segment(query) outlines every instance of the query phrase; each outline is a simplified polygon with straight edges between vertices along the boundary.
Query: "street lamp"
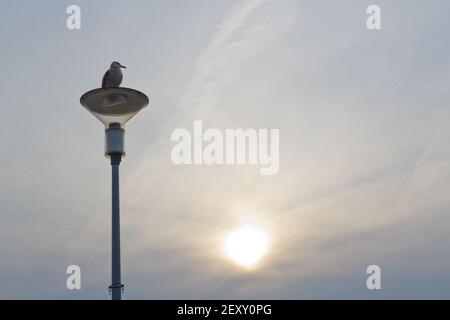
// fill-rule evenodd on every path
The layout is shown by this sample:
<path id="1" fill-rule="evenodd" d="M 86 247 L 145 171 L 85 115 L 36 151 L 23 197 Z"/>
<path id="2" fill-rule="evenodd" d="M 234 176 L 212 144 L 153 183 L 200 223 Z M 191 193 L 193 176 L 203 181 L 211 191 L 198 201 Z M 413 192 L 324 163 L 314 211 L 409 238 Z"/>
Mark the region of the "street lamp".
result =
<path id="1" fill-rule="evenodd" d="M 112 272 L 111 276 L 112 282 L 109 287 L 111 294 L 113 300 L 120 300 L 124 286 L 121 282 L 120 241 L 120 213 L 119 190 L 119 167 L 122 157 L 125 156 L 124 141 L 125 124 L 130 120 L 141 110 L 148 105 L 149 101 L 147 96 L 141 92 L 133 89 L 117 87 L 118 88 L 96 89 L 85 93 L 80 99 L 80 103 L 84 107 L 105 125 L 105 156 L 110 158 L 112 170 Z"/>

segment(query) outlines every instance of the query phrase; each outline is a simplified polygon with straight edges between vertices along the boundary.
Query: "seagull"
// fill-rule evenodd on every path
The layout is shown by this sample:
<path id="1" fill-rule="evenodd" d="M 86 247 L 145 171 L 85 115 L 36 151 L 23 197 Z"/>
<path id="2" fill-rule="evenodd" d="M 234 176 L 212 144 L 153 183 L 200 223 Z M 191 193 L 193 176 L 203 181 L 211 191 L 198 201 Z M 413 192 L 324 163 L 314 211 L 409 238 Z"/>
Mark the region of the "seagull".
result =
<path id="1" fill-rule="evenodd" d="M 103 78 L 102 84 L 102 88 L 112 88 L 119 87 L 122 81 L 123 76 L 121 70 L 121 68 L 125 68 L 127 67 L 123 66 L 118 62 L 112 62 L 110 68 L 105 74 Z"/>

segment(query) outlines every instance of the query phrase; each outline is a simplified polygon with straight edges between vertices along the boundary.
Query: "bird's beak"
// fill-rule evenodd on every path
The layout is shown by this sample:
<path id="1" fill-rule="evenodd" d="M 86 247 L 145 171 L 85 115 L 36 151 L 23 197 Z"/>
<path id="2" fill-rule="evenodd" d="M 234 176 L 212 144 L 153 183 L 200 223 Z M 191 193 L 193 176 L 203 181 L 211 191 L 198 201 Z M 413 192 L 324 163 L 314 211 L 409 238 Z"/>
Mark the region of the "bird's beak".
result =
<path id="1" fill-rule="evenodd" d="M 125 66 L 121 65 L 121 68 L 128 68 Z"/>

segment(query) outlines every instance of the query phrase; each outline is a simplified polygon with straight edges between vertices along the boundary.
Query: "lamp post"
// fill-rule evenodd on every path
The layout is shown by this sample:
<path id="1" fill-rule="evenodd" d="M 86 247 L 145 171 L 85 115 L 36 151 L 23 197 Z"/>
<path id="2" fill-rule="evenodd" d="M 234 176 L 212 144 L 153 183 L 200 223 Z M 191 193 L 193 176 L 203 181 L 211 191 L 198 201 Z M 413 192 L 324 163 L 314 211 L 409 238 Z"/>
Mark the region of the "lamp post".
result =
<path id="1" fill-rule="evenodd" d="M 111 284 L 109 287 L 111 294 L 112 300 L 120 300 L 124 286 L 121 281 L 120 240 L 120 208 L 119 185 L 119 166 L 122 159 L 125 155 L 124 141 L 125 125 L 131 119 L 141 110 L 148 105 L 149 101 L 147 96 L 141 92 L 133 89 L 116 87 L 118 88 L 96 89 L 86 93 L 80 98 L 80 102 L 85 108 L 105 125 L 105 156 L 110 158 L 112 173 L 112 262 Z"/>

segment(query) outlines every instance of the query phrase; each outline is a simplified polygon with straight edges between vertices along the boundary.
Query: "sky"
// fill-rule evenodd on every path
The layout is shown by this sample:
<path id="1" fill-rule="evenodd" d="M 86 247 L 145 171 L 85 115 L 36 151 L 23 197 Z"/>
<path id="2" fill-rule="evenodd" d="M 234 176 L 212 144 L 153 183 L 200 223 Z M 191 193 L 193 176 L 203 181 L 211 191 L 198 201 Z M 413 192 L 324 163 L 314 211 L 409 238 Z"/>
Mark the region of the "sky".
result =
<path id="1" fill-rule="evenodd" d="M 447 35 L 450 31 L 450 3 L 445 0 L 340 0 L 249 0 L 57 1 L 3 1 L 0 16 L 0 51 L 2 63 L 0 81 L 2 150 L 0 164 L 0 267 L 1 299 L 107 299 L 110 280 L 110 163 L 104 156 L 104 126 L 79 104 L 81 94 L 100 86 L 103 74 L 115 59 L 125 65 L 123 86 L 141 90 L 149 96 L 151 104 L 126 126 L 126 155 L 121 164 L 122 274 L 127 299 L 348 299 L 450 298 L 450 232 L 450 149 L 449 108 L 450 62 Z M 175 165 L 171 160 L 171 133 L 178 128 L 192 129 L 194 120 L 201 120 L 207 128 L 257 128 L 280 129 L 280 167 L 277 175 L 261 176 L 256 165 Z M 223 252 L 223 240 L 230 231 L 249 221 L 261 227 L 270 238 L 270 250 L 251 271 L 234 264 Z M 374 3 L 381 7 L 382 30 L 371 31 L 366 28 L 366 8 Z M 366 267 L 378 264 L 382 273 L 382 290 L 368 290 Z M 66 267 L 77 264 L 81 269 L 81 290 L 66 289 Z M 68 30 L 66 8 L 73 3 L 81 7 L 81 30 Z"/>

